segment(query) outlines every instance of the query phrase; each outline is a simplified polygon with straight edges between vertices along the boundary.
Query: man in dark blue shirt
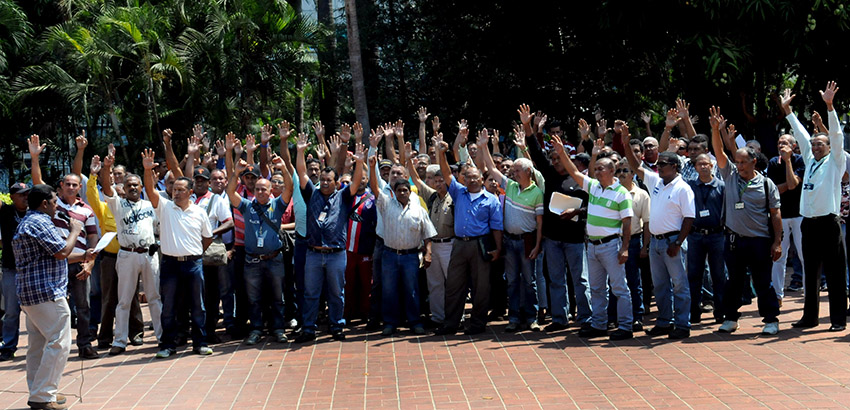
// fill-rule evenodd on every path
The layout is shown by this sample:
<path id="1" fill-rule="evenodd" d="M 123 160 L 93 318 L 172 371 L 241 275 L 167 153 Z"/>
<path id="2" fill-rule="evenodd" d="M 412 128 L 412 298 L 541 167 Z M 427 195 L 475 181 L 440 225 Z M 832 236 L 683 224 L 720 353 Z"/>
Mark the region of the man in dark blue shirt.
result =
<path id="1" fill-rule="evenodd" d="M 701 305 L 704 275 L 707 257 L 712 280 L 714 311 L 716 323 L 723 323 L 722 307 L 723 292 L 726 282 L 726 273 L 724 263 L 724 250 L 725 238 L 723 232 L 723 197 L 725 186 L 724 182 L 714 176 L 713 165 L 710 157 L 706 154 L 700 154 L 693 160 L 694 166 L 699 178 L 687 181 L 694 193 L 696 215 L 688 241 L 689 248 L 687 254 L 688 279 L 691 295 L 691 308 L 690 319 L 691 323 L 699 323 L 701 319 Z"/>
<path id="2" fill-rule="evenodd" d="M 350 185 L 337 190 L 338 175 L 334 169 L 329 167 L 321 171 L 319 178 L 319 187 L 315 186 L 308 176 L 304 152 L 309 146 L 306 135 L 302 133 L 298 135 L 296 168 L 302 196 L 307 205 L 307 239 L 308 249 L 305 266 L 303 323 L 302 332 L 294 341 L 300 343 L 315 340 L 316 322 L 323 285 L 327 283 L 327 300 L 329 308 L 330 331 L 334 340 L 344 340 L 343 328 L 345 321 L 343 317 L 344 307 L 344 277 L 346 265 L 346 234 L 349 216 L 353 207 L 353 202 L 362 180 L 365 152 L 362 145 L 358 143 L 354 157 L 356 161 L 354 174 Z M 339 155 L 346 155 L 345 151 L 340 151 Z"/>

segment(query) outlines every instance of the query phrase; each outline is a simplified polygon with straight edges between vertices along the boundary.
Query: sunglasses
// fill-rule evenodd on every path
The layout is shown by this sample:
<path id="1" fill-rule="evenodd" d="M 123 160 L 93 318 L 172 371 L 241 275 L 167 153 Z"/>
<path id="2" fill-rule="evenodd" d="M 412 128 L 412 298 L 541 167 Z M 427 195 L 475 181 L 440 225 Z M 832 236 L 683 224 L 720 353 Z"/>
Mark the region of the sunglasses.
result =
<path id="1" fill-rule="evenodd" d="M 627 174 L 631 172 L 631 170 L 626 168 L 622 168 L 624 169 L 617 169 L 615 172 L 615 173 L 620 174 Z"/>
<path id="2" fill-rule="evenodd" d="M 657 167 L 661 167 L 666 166 L 673 165 L 672 163 L 663 161 L 659 161 L 656 163 Z"/>

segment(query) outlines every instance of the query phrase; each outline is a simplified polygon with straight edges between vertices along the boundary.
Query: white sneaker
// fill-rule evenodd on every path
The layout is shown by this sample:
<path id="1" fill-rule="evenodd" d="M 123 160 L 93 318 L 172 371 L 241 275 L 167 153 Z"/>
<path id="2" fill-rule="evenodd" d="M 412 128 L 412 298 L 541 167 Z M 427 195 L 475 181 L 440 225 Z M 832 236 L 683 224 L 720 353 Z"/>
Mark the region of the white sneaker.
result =
<path id="1" fill-rule="evenodd" d="M 775 335 L 779 332 L 778 322 L 776 322 L 766 323 L 762 331 L 762 334 L 767 335 Z"/>
<path id="2" fill-rule="evenodd" d="M 738 325 L 737 321 L 726 320 L 718 329 L 719 332 L 726 333 L 731 333 L 737 330 L 738 329 Z"/>

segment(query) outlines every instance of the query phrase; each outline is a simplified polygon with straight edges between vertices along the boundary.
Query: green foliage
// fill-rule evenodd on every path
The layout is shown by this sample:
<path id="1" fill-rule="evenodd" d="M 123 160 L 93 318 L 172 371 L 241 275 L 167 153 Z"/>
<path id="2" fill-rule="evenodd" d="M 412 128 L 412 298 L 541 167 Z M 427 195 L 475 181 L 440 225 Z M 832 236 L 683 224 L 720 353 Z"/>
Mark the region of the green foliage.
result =
<path id="1" fill-rule="evenodd" d="M 6 193 L 0 192 L 0 202 L 4 203 L 7 205 L 12 205 L 12 202 L 11 197 L 9 193 Z"/>

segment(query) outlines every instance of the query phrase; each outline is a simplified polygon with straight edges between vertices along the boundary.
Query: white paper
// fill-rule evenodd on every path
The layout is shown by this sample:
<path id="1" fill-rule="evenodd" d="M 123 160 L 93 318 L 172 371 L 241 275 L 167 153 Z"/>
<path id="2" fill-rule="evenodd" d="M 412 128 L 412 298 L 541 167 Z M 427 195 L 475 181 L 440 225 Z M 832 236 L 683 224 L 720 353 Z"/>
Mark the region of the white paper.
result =
<path id="1" fill-rule="evenodd" d="M 117 236 L 117 232 L 109 232 L 104 234 L 98 242 L 94 250 L 95 254 L 101 251 Z"/>
<path id="2" fill-rule="evenodd" d="M 551 198 L 549 206 L 550 211 L 559 215 L 568 209 L 575 208 L 580 208 L 583 201 L 579 198 L 572 197 L 558 192 L 553 192 Z"/>
<path id="3" fill-rule="evenodd" d="M 736 144 L 738 148 L 742 148 L 746 146 L 746 142 L 742 135 L 740 134 L 738 134 L 735 139 Z"/>

